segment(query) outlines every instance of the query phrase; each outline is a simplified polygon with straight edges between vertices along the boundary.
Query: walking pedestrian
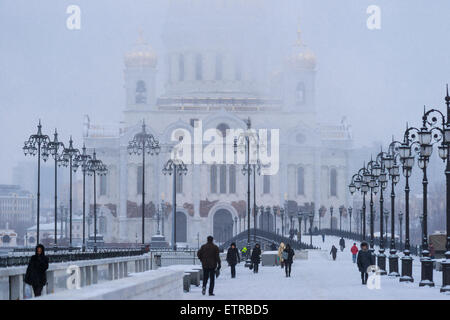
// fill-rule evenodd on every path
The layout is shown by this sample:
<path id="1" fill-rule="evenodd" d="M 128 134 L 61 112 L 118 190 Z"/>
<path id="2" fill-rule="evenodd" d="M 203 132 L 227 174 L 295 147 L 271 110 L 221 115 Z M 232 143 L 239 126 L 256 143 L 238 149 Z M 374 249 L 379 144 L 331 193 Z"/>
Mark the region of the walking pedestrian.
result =
<path id="1" fill-rule="evenodd" d="M 357 263 L 356 262 L 357 257 L 358 249 L 356 245 L 356 244 L 355 242 L 351 248 L 352 258 L 353 263 Z"/>
<path id="2" fill-rule="evenodd" d="M 231 243 L 230 247 L 227 252 L 227 255 L 226 259 L 230 267 L 231 271 L 231 278 L 235 278 L 236 274 L 236 270 L 235 267 L 237 263 L 240 263 L 240 258 L 239 253 L 236 247 L 236 245 L 235 243 Z"/>
<path id="3" fill-rule="evenodd" d="M 336 261 L 337 249 L 333 244 L 330 252 L 331 255 L 332 253 L 332 257 L 334 261 L 335 259 Z"/>
<path id="4" fill-rule="evenodd" d="M 251 262 L 253 266 L 253 271 L 254 273 L 258 273 L 258 266 L 260 262 L 260 258 L 261 252 L 260 246 L 257 242 L 251 254 Z"/>
<path id="5" fill-rule="evenodd" d="M 368 274 L 367 270 L 369 266 L 374 265 L 375 263 L 375 257 L 368 249 L 368 245 L 366 242 L 362 242 L 361 245 L 361 249 L 358 253 L 357 260 L 357 264 L 358 268 L 361 273 L 362 285 L 367 284 Z"/>
<path id="6" fill-rule="evenodd" d="M 280 262 L 281 268 L 285 267 L 284 266 L 284 261 L 282 255 L 282 254 L 285 248 L 285 244 L 282 242 L 281 242 L 279 247 L 278 250 L 278 258 Z"/>
<path id="7" fill-rule="evenodd" d="M 287 244 L 286 247 L 283 252 L 283 258 L 284 260 L 286 277 L 290 277 L 291 273 L 291 267 L 293 262 L 293 258 L 295 254 L 294 250 L 291 248 L 290 244 Z"/>
<path id="8" fill-rule="evenodd" d="M 207 239 L 207 243 L 205 244 L 198 250 L 197 255 L 202 264 L 203 272 L 203 279 L 202 294 L 205 295 L 207 283 L 208 283 L 208 277 L 210 281 L 209 288 L 209 295 L 214 297 L 214 286 L 216 273 L 216 269 L 220 270 L 221 266 L 221 262 L 219 254 L 219 249 L 213 242 L 213 237 L 208 235 Z"/>
<path id="9" fill-rule="evenodd" d="M 25 283 L 26 283 L 32 286 L 35 297 L 41 296 L 42 290 L 45 285 L 46 285 L 47 281 L 46 275 L 46 271 L 49 265 L 49 261 L 47 256 L 45 256 L 45 249 L 42 244 L 38 244 L 35 250 L 35 254 L 31 258 L 28 265 L 26 272 L 25 279 Z"/>
<path id="10" fill-rule="evenodd" d="M 345 241 L 343 237 L 342 236 L 339 242 L 341 252 L 344 250 L 345 246 Z"/>

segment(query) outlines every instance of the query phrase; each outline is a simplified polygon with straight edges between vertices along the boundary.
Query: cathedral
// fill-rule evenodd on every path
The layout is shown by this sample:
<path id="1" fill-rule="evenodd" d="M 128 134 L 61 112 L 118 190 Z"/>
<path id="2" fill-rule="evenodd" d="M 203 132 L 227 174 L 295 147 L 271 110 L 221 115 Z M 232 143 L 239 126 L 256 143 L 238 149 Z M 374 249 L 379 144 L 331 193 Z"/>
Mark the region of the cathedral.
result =
<path id="1" fill-rule="evenodd" d="M 316 55 L 304 43 L 300 29 L 292 32 L 292 47 L 279 62 L 265 52 L 267 27 L 260 23 L 264 12 L 255 9 L 254 1 L 195 0 L 191 1 L 172 1 L 161 36 L 165 48 L 164 52 L 156 52 L 141 31 L 136 42 L 124 55 L 124 87 L 126 99 L 123 109 L 123 120 L 115 127 L 104 126 L 85 116 L 84 141 L 89 151 L 96 150 L 98 157 L 108 166 L 108 174 L 99 178 L 97 186 L 97 211 L 99 230 L 106 242 L 140 243 L 142 226 L 142 173 L 145 172 L 145 238 L 147 243 L 157 233 L 158 225 L 167 240 L 171 240 L 173 178 L 161 172 L 170 155 L 164 147 L 173 145 L 177 130 L 193 134 L 195 123 L 201 121 L 203 130 L 215 128 L 225 136 L 228 128 L 246 128 L 246 121 L 250 118 L 252 128 L 279 129 L 279 170 L 275 175 L 256 175 L 256 183 L 251 185 L 251 209 L 254 188 L 257 206 L 270 207 L 270 212 L 257 212 L 256 227 L 281 233 L 282 225 L 297 227 L 297 213 L 314 212 L 314 225 L 318 226 L 319 216 L 333 206 L 336 214 L 340 205 L 348 206 L 347 187 L 349 172 L 349 159 L 352 143 L 351 130 L 344 120 L 335 124 L 324 124 L 319 122 L 315 101 Z M 176 177 L 176 241 L 194 247 L 212 234 L 219 243 L 247 228 L 247 176 L 242 174 L 242 164 L 187 164 L 187 174 Z M 145 168 L 142 167 L 142 156 L 130 155 L 126 148 L 135 135 L 141 131 L 144 120 L 147 131 L 159 141 L 162 151 L 157 155 L 146 155 Z M 88 193 L 91 215 L 93 210 L 92 193 L 89 186 Z M 286 207 L 285 223 L 281 222 L 280 207 Z M 158 92 L 158 83 L 164 84 L 162 92 Z M 251 213 L 251 228 L 255 224 Z M 198 14 L 201 10 L 210 14 Z"/>

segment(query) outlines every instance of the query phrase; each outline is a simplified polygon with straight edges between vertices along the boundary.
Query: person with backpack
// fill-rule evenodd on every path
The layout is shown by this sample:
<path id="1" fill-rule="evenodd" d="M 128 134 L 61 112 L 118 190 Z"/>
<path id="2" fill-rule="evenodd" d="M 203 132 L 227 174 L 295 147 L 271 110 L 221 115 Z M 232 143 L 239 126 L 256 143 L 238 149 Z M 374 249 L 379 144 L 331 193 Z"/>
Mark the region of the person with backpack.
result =
<path id="1" fill-rule="evenodd" d="M 294 250 L 291 248 L 290 244 L 287 244 L 282 254 L 283 260 L 284 260 L 286 277 L 290 277 L 291 273 L 291 267 L 293 262 L 293 258 L 295 254 Z"/>
<path id="2" fill-rule="evenodd" d="M 330 253 L 332 256 L 333 260 L 336 260 L 337 253 L 337 249 L 333 244 L 330 252 Z"/>
<path id="3" fill-rule="evenodd" d="M 230 247 L 227 252 L 227 255 L 226 259 L 230 267 L 231 271 L 231 278 L 235 278 L 236 274 L 236 270 L 235 267 L 237 263 L 240 263 L 240 258 L 239 253 L 236 247 L 236 245 L 235 243 L 231 243 Z"/>
<path id="4" fill-rule="evenodd" d="M 358 249 L 356 245 L 356 243 L 354 243 L 350 250 L 352 254 L 352 259 L 353 263 L 357 263 L 356 262 L 357 257 Z"/>
<path id="5" fill-rule="evenodd" d="M 47 256 L 45 256 L 45 249 L 42 244 L 38 244 L 35 249 L 35 254 L 31 258 L 28 265 L 26 272 L 24 282 L 29 285 L 32 286 L 35 297 L 41 296 L 42 290 L 47 283 L 46 272 L 48 268 L 49 264 L 49 260 Z"/>
<path id="6" fill-rule="evenodd" d="M 375 265 L 375 256 L 368 250 L 368 246 L 367 242 L 362 242 L 361 245 L 361 249 L 358 253 L 357 258 L 357 264 L 358 268 L 361 273 L 362 284 L 364 285 L 367 284 L 368 274 L 367 270 L 371 265 Z"/>
<path id="7" fill-rule="evenodd" d="M 281 242 L 279 247 L 278 250 L 278 258 L 280 262 L 281 268 L 285 267 L 284 266 L 284 260 L 282 256 L 282 254 L 285 248 L 285 244 L 282 242 Z"/>
<path id="8" fill-rule="evenodd" d="M 202 294 L 205 295 L 207 283 L 208 283 L 208 277 L 210 281 L 209 288 L 209 295 L 214 297 L 214 285 L 216 274 L 217 276 L 216 269 L 220 270 L 221 266 L 221 262 L 219 254 L 219 250 L 218 246 L 213 243 L 213 237 L 208 235 L 207 239 L 207 243 L 205 244 L 198 250 L 197 255 L 202 264 L 203 272 L 203 279 Z"/>
<path id="9" fill-rule="evenodd" d="M 260 262 L 260 258 L 261 252 L 260 246 L 257 242 L 251 254 L 251 262 L 253 267 L 253 271 L 254 273 L 258 273 L 258 267 Z"/>

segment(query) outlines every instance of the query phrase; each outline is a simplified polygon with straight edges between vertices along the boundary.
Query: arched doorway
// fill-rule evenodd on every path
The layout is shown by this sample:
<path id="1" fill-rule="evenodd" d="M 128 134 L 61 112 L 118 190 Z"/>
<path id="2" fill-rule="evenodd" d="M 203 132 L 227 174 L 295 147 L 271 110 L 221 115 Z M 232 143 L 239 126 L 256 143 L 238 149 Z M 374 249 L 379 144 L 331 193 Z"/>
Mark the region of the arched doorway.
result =
<path id="1" fill-rule="evenodd" d="M 176 242 L 187 242 L 187 218 L 185 213 L 180 211 L 176 211 Z"/>
<path id="2" fill-rule="evenodd" d="M 274 227 L 274 216 L 271 212 L 269 215 L 266 213 L 262 213 L 264 214 L 259 214 L 259 226 L 258 224 L 259 229 L 261 229 L 265 231 L 275 232 Z"/>
<path id="3" fill-rule="evenodd" d="M 229 240 L 233 235 L 233 221 L 232 214 L 226 209 L 218 209 L 214 215 L 213 222 L 213 236 L 217 242 L 223 242 Z"/>

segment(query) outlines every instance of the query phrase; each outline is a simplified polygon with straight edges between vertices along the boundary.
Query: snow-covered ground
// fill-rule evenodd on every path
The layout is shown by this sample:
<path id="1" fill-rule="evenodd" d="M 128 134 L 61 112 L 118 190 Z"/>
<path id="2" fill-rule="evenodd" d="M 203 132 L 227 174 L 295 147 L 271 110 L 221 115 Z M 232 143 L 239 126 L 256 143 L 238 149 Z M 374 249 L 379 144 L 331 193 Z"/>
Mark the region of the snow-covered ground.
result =
<path id="1" fill-rule="evenodd" d="M 260 299 L 264 300 L 307 299 L 412 299 L 441 299 L 450 300 L 450 295 L 441 294 L 439 289 L 442 282 L 442 273 L 434 271 L 435 288 L 419 287 L 420 275 L 420 262 L 418 258 L 414 258 L 413 267 L 414 283 L 400 283 L 398 278 L 391 278 L 387 276 L 381 276 L 380 289 L 371 289 L 361 284 L 360 274 L 351 258 L 350 248 L 353 242 L 347 240 L 344 252 L 338 251 L 337 260 L 333 261 L 329 253 L 332 244 L 339 248 L 338 243 L 339 239 L 335 237 L 327 237 L 323 244 L 321 237 L 313 237 L 313 244 L 320 246 L 323 250 L 317 250 L 309 251 L 309 260 L 295 260 L 290 278 L 286 278 L 284 270 L 279 267 L 260 267 L 259 273 L 255 274 L 241 263 L 237 267 L 237 277 L 231 280 L 230 269 L 224 261 L 220 276 L 216 280 L 214 297 L 201 295 L 201 287 L 191 286 L 191 291 L 183 295 L 184 299 L 215 299 L 232 300 L 247 299 L 251 300 Z"/>

